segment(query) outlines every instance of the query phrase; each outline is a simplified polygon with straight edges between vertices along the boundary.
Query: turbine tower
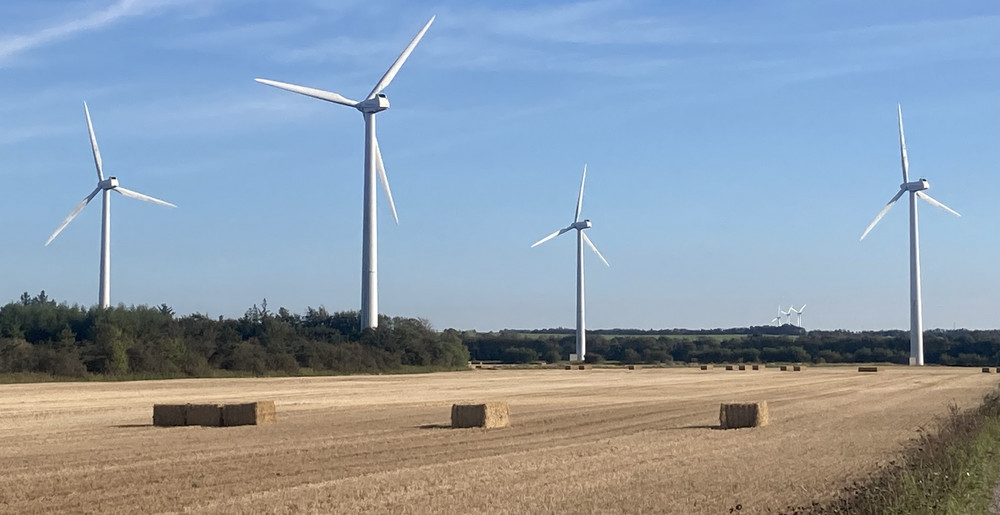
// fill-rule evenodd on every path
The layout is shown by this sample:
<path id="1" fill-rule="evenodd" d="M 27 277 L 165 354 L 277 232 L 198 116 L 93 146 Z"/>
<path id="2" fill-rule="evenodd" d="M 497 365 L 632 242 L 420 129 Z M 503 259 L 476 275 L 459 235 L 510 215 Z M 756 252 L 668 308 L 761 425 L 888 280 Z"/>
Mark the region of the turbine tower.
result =
<path id="1" fill-rule="evenodd" d="M 376 328 L 378 324 L 377 243 L 376 173 L 381 183 L 394 219 L 398 225 L 398 220 L 376 136 L 375 123 L 375 114 L 389 108 L 389 102 L 382 92 L 390 83 L 434 20 L 433 15 L 390 67 L 363 101 L 358 102 L 332 92 L 259 78 L 254 80 L 261 83 L 330 102 L 356 108 L 364 117 L 365 129 L 364 184 L 363 216 L 362 283 L 360 316 L 362 328 Z"/>
<path id="2" fill-rule="evenodd" d="M 584 360 L 586 352 L 585 329 L 585 305 L 584 282 L 583 247 L 584 242 L 593 250 L 606 266 L 611 266 L 583 231 L 592 227 L 590 219 L 580 220 L 585 179 L 587 169 L 585 164 L 575 214 L 574 222 L 568 226 L 556 231 L 533 244 L 532 248 L 541 244 L 573 229 L 577 229 L 577 309 L 576 332 L 576 348 L 578 360 Z"/>
<path id="3" fill-rule="evenodd" d="M 46 241 L 46 247 L 67 226 L 98 193 L 102 191 L 102 217 L 100 271 L 99 304 L 100 308 L 108 308 L 110 304 L 110 192 L 114 191 L 125 196 L 169 207 L 176 207 L 175 205 L 119 186 L 118 178 L 113 176 L 105 179 L 103 172 L 103 165 L 87 104 L 84 102 L 86 116 L 91 145 L 97 172 L 98 183 L 95 189 L 78 204 Z"/>
<path id="4" fill-rule="evenodd" d="M 923 178 L 916 181 L 910 182 L 908 176 L 908 161 L 901 112 L 901 106 L 897 105 L 897 109 L 903 182 L 899 190 L 875 217 L 865 230 L 860 239 L 863 240 L 867 235 L 886 214 L 895 202 L 905 193 L 909 193 L 910 270 L 910 365 L 924 365 L 922 318 L 920 273 L 919 264 L 919 246 L 917 204 L 916 199 L 920 198 L 932 205 L 949 212 L 957 216 L 961 215 L 928 195 L 923 191 L 929 189 L 928 181 Z"/>

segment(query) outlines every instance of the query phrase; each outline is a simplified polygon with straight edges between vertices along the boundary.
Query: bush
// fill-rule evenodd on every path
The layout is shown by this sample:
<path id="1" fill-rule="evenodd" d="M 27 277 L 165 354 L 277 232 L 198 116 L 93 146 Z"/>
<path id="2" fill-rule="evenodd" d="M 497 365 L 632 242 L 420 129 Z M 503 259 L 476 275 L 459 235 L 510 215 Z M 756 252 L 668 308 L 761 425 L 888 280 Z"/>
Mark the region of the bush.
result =
<path id="1" fill-rule="evenodd" d="M 506 363 L 515 363 L 520 364 L 538 361 L 539 357 L 537 352 L 535 350 L 523 347 L 512 347 L 504 350 L 501 355 L 502 361 Z"/>

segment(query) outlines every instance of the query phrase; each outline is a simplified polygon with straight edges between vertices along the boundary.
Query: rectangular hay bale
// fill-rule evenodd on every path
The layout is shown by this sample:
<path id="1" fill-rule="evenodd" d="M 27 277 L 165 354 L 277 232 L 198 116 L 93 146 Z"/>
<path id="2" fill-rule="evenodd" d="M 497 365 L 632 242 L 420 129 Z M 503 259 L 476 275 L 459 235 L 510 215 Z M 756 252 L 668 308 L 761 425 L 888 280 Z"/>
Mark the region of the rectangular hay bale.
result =
<path id="1" fill-rule="evenodd" d="M 222 425 L 222 410 L 223 406 L 219 404 L 187 404 L 186 425 L 192 425 L 218 427 Z"/>
<path id="2" fill-rule="evenodd" d="M 160 427 L 182 426 L 186 425 L 187 404 L 154 404 L 153 409 L 153 425 Z"/>
<path id="3" fill-rule="evenodd" d="M 641 365 L 639 365 L 631 364 L 627 366 L 628 371 L 629 370 L 636 370 L 641 369 Z"/>
<path id="4" fill-rule="evenodd" d="M 763 368 L 761 365 L 755 364 L 753 365 L 752 366 L 752 370 L 756 371 L 761 369 Z"/>
<path id="5" fill-rule="evenodd" d="M 704 364 L 700 366 L 700 370 L 709 370 L 713 368 L 713 365 L 710 365 Z"/>
<path id="6" fill-rule="evenodd" d="M 734 369 L 735 368 L 731 365 L 726 365 L 725 368 L 725 370 L 729 371 L 733 371 Z"/>
<path id="7" fill-rule="evenodd" d="M 738 365 L 738 370 L 741 371 L 745 371 L 746 369 L 746 365 L 744 365 L 740 364 L 742 365 Z"/>
<path id="8" fill-rule="evenodd" d="M 803 370 L 807 367 L 803 366 L 795 365 L 797 366 L 793 366 L 793 371 L 798 372 Z"/>
<path id="9" fill-rule="evenodd" d="M 566 370 L 572 370 L 574 367 L 571 365 L 565 365 L 564 368 Z"/>
<path id="10" fill-rule="evenodd" d="M 781 365 L 780 367 L 780 371 L 789 371 L 790 369 L 791 368 L 785 365 Z"/>
<path id="11" fill-rule="evenodd" d="M 761 427 L 769 424 L 769 414 L 766 400 L 761 402 L 743 403 L 722 403 L 720 406 L 720 427 L 724 429 L 753 427 Z"/>
<path id="12" fill-rule="evenodd" d="M 983 373 L 991 373 L 991 371 L 990 367 L 983 367 L 982 370 Z"/>
<path id="13" fill-rule="evenodd" d="M 451 415 L 451 427 L 456 428 L 468 428 L 472 427 L 493 428 L 509 427 L 509 405 L 505 402 L 488 402 L 481 404 L 453 404 Z"/>
<path id="14" fill-rule="evenodd" d="M 582 364 L 578 365 L 578 367 L 579 370 L 588 370 L 592 369 L 592 365 L 588 364 Z"/>
<path id="15" fill-rule="evenodd" d="M 858 372 L 867 373 L 871 373 L 878 372 L 878 367 L 876 366 L 859 366 L 858 368 Z"/>
<path id="16" fill-rule="evenodd" d="M 229 427 L 233 426 L 270 424 L 276 422 L 276 411 L 274 401 L 256 401 L 258 402 L 234 404 L 225 404 L 222 409 L 222 425 Z"/>

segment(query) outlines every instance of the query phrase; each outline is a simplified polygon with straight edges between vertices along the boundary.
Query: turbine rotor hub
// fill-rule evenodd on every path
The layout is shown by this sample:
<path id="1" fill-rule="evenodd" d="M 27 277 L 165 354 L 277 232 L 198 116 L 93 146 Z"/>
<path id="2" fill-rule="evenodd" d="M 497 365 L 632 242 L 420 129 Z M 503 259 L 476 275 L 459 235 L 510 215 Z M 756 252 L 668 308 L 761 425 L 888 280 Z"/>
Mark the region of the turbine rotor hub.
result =
<path id="1" fill-rule="evenodd" d="M 915 192 L 929 189 L 929 182 L 925 179 L 921 178 L 918 181 L 908 182 L 901 185 L 901 189 L 904 189 L 910 192 Z"/>
<path id="2" fill-rule="evenodd" d="M 374 97 L 358 103 L 355 107 L 364 114 L 372 114 L 389 109 L 389 102 L 385 94 L 379 93 Z"/>
<path id="3" fill-rule="evenodd" d="M 575 229 L 580 230 L 591 228 L 592 224 L 589 219 L 577 222 L 576 222 L 570 226 L 571 229 Z"/>
<path id="4" fill-rule="evenodd" d="M 112 176 L 100 182 L 98 186 L 102 189 L 106 190 L 115 188 L 119 186 L 119 182 L 118 182 L 117 178 Z"/>

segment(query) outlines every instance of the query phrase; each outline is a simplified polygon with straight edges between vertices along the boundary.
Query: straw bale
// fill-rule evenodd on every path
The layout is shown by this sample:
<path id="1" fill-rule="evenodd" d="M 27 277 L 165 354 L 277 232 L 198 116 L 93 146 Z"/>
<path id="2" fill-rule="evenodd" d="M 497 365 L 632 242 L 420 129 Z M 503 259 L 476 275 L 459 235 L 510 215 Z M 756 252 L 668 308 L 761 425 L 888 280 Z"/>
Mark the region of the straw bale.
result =
<path id="1" fill-rule="evenodd" d="M 733 371 L 734 369 L 735 368 L 731 365 L 726 365 L 725 368 L 725 370 L 729 371 Z"/>
<path id="2" fill-rule="evenodd" d="M 991 373 L 991 371 L 990 367 L 983 367 L 982 370 L 983 373 Z"/>
<path id="3" fill-rule="evenodd" d="M 588 370 L 592 369 L 592 365 L 588 364 L 582 364 L 578 365 L 578 367 L 579 370 Z"/>
<path id="4" fill-rule="evenodd" d="M 797 365 L 793 366 L 793 371 L 797 371 L 796 372 L 804 370 L 806 367 L 804 366 Z"/>
<path id="5" fill-rule="evenodd" d="M 752 370 L 756 371 L 761 369 L 764 367 L 755 363 L 753 366 L 752 364 Z"/>
<path id="6" fill-rule="evenodd" d="M 186 425 L 212 426 L 217 427 L 222 425 L 222 405 L 218 404 L 187 404 Z"/>
<path id="7" fill-rule="evenodd" d="M 574 367 L 571 365 L 565 365 L 564 369 L 567 370 L 572 370 Z"/>
<path id="8" fill-rule="evenodd" d="M 780 371 L 789 371 L 790 369 L 790 367 L 785 365 L 781 365 L 780 367 Z"/>
<path id="9" fill-rule="evenodd" d="M 724 429 L 750 427 L 760 427 L 768 425 L 769 421 L 769 414 L 766 400 L 761 402 L 743 403 L 723 403 L 720 407 L 720 427 Z"/>
<path id="10" fill-rule="evenodd" d="M 738 370 L 741 371 L 745 371 L 746 369 L 746 365 L 740 364 L 742 365 L 738 365 Z"/>
<path id="11" fill-rule="evenodd" d="M 235 404 L 227 404 L 222 407 L 222 425 L 227 426 L 254 425 L 270 424 L 276 422 L 276 411 L 274 401 L 256 401 L 258 402 Z"/>
<path id="12" fill-rule="evenodd" d="M 182 426 L 186 425 L 187 404 L 154 404 L 153 409 L 153 425 L 163 427 L 178 426 Z"/>
<path id="13" fill-rule="evenodd" d="M 628 371 L 629 370 L 636 370 L 641 369 L 641 365 L 639 365 L 631 364 L 627 366 Z"/>
<path id="14" fill-rule="evenodd" d="M 878 372 L 878 367 L 876 366 L 859 366 L 858 368 L 858 372 L 871 373 Z"/>
<path id="15" fill-rule="evenodd" d="M 713 368 L 713 365 L 708 364 L 704 364 L 700 366 L 701 371 L 702 370 L 709 370 Z"/>
<path id="16" fill-rule="evenodd" d="M 507 402 L 488 402 L 481 404 L 453 404 L 451 413 L 452 427 L 457 428 L 481 427 L 486 428 L 500 428 L 509 426 L 509 407 Z"/>

